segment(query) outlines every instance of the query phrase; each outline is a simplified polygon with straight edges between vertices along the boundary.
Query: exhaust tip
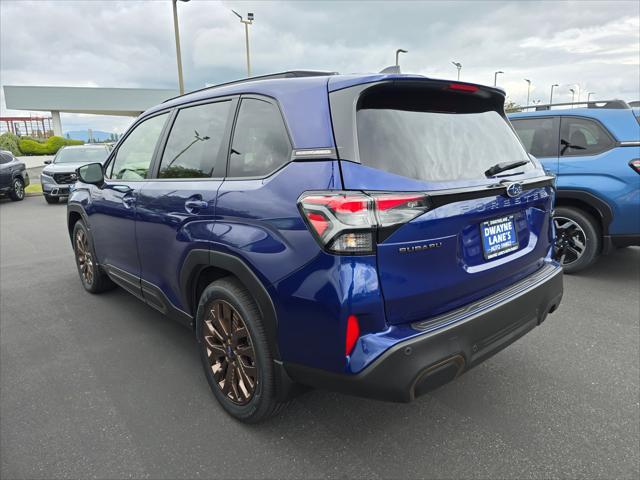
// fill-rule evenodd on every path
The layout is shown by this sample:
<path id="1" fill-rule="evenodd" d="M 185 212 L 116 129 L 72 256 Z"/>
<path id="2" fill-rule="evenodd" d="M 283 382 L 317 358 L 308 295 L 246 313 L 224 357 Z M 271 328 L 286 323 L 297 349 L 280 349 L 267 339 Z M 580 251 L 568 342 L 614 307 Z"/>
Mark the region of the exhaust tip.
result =
<path id="1" fill-rule="evenodd" d="M 464 369 L 465 363 L 464 359 L 460 354 L 437 363 L 423 371 L 414 384 L 412 391 L 412 398 L 415 398 L 435 389 L 451 381 L 461 374 Z"/>

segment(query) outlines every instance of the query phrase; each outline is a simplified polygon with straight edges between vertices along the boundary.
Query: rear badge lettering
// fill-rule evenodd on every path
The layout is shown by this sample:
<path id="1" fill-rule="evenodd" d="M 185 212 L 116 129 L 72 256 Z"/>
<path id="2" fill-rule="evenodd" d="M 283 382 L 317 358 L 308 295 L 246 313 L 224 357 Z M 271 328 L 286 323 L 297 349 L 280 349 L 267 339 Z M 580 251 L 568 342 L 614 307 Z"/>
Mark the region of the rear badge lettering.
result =
<path id="1" fill-rule="evenodd" d="M 426 250 L 429 250 L 441 247 L 443 242 L 434 242 L 430 243 L 421 245 L 417 245 L 409 247 L 401 247 L 398 249 L 399 253 L 414 253 Z"/>

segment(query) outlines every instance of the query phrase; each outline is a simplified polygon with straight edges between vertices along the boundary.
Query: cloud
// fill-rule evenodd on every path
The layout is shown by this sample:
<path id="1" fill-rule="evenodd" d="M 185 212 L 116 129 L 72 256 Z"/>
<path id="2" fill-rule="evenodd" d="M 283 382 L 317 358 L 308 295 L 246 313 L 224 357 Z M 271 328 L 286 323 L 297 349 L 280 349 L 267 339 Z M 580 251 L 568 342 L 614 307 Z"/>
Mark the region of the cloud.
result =
<path id="1" fill-rule="evenodd" d="M 378 2 L 356 1 L 249 2 L 196 0 L 178 5 L 185 80 L 188 90 L 245 76 L 244 28 L 229 9 L 256 14 L 250 31 L 253 74 L 262 74 L 291 69 L 319 69 L 346 72 L 372 72 L 393 64 L 395 48 L 404 48 L 410 51 L 400 59 L 404 71 L 451 79 L 457 74 L 451 60 L 463 63 L 462 80 L 492 84 L 495 70 L 504 70 L 498 82 L 515 102 L 526 102 L 527 86 L 523 78 L 532 79 L 532 99 L 548 100 L 549 85 L 559 83 L 554 99 L 570 100 L 569 85 L 578 84 L 582 92 L 597 91 L 596 98 L 612 97 L 632 100 L 640 98 L 640 4 L 634 1 L 606 2 L 488 2 L 480 1 Z M 0 84 L 176 88 L 177 79 L 171 1 L 44 1 L 31 2 L 4 0 L 0 4 Z M 63 116 L 64 125 L 123 128 L 131 120 L 108 117 L 83 117 L 71 114 Z M 0 97 L 0 106 L 4 114 L 4 101 Z"/>

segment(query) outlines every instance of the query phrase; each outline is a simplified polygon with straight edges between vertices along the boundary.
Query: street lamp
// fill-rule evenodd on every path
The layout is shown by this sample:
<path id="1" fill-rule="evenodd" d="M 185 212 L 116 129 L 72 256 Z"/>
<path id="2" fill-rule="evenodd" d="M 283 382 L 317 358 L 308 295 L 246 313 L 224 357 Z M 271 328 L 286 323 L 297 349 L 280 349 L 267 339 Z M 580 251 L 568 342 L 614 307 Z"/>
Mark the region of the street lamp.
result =
<path id="1" fill-rule="evenodd" d="M 408 51 L 404 49 L 397 49 L 395 55 L 395 63 L 396 67 L 399 67 L 399 54 L 402 53 L 408 53 Z"/>
<path id="2" fill-rule="evenodd" d="M 184 85 L 182 68 L 181 53 L 179 33 L 178 19 L 177 12 L 177 0 L 172 0 L 173 12 L 174 27 L 176 47 L 177 65 L 178 73 L 179 91 L 180 95 L 184 95 Z M 184 2 L 188 2 L 190 0 L 179 0 Z"/>
<path id="3" fill-rule="evenodd" d="M 252 24 L 254 19 L 254 13 L 247 13 L 247 18 L 246 20 L 239 14 L 235 11 L 231 10 L 240 20 L 245 26 L 246 53 L 247 69 L 247 76 L 251 77 L 250 53 L 249 40 L 249 35 L 248 26 Z"/>
<path id="4" fill-rule="evenodd" d="M 527 83 L 528 84 L 527 91 L 527 99 L 526 106 L 529 106 L 530 98 L 531 80 L 529 79 L 524 79 Z"/>
<path id="5" fill-rule="evenodd" d="M 572 107 L 573 109 L 573 105 L 575 98 L 575 91 L 573 88 L 568 90 L 572 93 Z"/>
<path id="6" fill-rule="evenodd" d="M 553 92 L 554 88 L 559 86 L 559 84 L 554 84 L 551 86 L 551 90 L 549 103 L 551 106 L 553 97 Z"/>
<path id="7" fill-rule="evenodd" d="M 495 72 L 494 73 L 494 86 L 497 86 L 497 78 L 498 74 L 504 74 L 504 72 L 502 71 L 497 71 Z"/>
<path id="8" fill-rule="evenodd" d="M 462 64 L 458 62 L 452 61 L 452 63 L 457 69 L 457 79 L 459 82 L 460 78 L 460 73 L 462 66 Z"/>
<path id="9" fill-rule="evenodd" d="M 588 92 L 588 97 L 587 102 L 591 101 L 590 100 L 590 97 L 591 95 L 597 93 L 595 92 Z"/>

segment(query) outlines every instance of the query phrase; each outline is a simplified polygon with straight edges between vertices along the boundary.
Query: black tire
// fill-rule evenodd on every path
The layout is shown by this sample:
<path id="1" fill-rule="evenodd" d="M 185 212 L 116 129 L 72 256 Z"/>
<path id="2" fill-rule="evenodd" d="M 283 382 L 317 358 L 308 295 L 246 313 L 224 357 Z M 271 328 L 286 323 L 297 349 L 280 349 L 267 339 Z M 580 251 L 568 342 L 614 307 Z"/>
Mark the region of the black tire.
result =
<path id="1" fill-rule="evenodd" d="M 55 197 L 45 194 L 43 195 L 45 200 L 48 204 L 55 204 L 59 203 L 59 197 Z"/>
<path id="2" fill-rule="evenodd" d="M 565 273 L 569 274 L 576 273 L 592 265 L 598 257 L 601 249 L 601 236 L 598 222 L 588 213 L 574 207 L 557 207 L 555 211 L 554 220 L 556 227 L 556 245 L 558 253 L 558 258 L 561 262 Z M 560 228 L 563 224 L 566 228 Z"/>
<path id="3" fill-rule="evenodd" d="M 257 423 L 277 414 L 286 403 L 276 400 L 275 374 L 272 352 L 267 341 L 259 310 L 249 292 L 235 278 L 227 277 L 211 283 L 202 293 L 197 310 L 198 339 L 201 359 L 207 380 L 214 395 L 225 411 L 235 418 L 246 423 Z M 215 335 L 214 328 L 218 321 L 215 313 L 221 305 L 229 310 L 219 315 L 232 328 L 221 328 L 218 332 L 226 330 L 230 335 Z M 247 332 L 243 347 L 231 345 L 233 336 L 236 332 L 245 331 L 241 328 L 235 329 L 232 325 L 240 326 L 244 325 Z M 251 348 L 252 357 L 243 355 Z M 230 387 L 225 394 L 228 378 Z M 233 392 L 237 390 L 240 394 L 240 399 Z M 249 375 L 245 372 L 245 368 L 251 369 Z M 243 381 L 243 375 L 247 377 L 247 382 Z M 245 393 L 252 388 L 251 395 Z M 254 376 L 250 377 L 252 371 Z"/>
<path id="4" fill-rule="evenodd" d="M 81 219 L 75 223 L 73 230 L 72 242 L 78 271 L 83 287 L 90 293 L 100 293 L 114 288 L 115 285 L 102 269 L 96 261 L 96 257 L 93 247 L 93 243 L 88 230 Z M 81 239 L 82 238 L 86 239 L 86 242 Z"/>
<path id="5" fill-rule="evenodd" d="M 12 201 L 19 201 L 23 200 L 25 196 L 24 186 L 24 182 L 20 177 L 13 179 L 12 187 L 9 195 Z"/>

